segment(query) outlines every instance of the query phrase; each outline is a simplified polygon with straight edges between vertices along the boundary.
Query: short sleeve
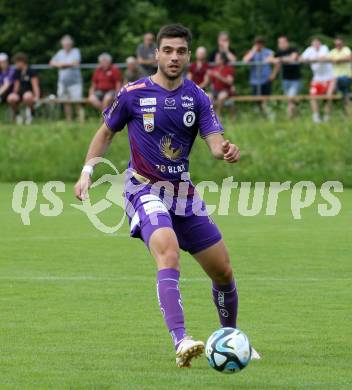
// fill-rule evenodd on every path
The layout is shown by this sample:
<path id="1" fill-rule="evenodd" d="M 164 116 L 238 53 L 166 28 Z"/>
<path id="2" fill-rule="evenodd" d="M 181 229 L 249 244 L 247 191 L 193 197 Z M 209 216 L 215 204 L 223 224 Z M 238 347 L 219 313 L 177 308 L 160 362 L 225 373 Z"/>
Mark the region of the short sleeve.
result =
<path id="1" fill-rule="evenodd" d="M 320 50 L 319 57 L 326 56 L 329 54 L 329 48 L 325 45 L 323 45 Z"/>
<path id="2" fill-rule="evenodd" d="M 60 51 L 58 51 L 51 59 L 51 61 L 56 61 L 54 62 L 60 61 Z"/>
<path id="3" fill-rule="evenodd" d="M 270 50 L 272 49 L 268 49 L 265 51 L 264 58 L 265 59 L 274 55 L 274 51 Z"/>
<path id="4" fill-rule="evenodd" d="M 301 56 L 302 56 L 303 59 L 309 59 L 310 57 L 310 48 L 306 48 L 308 49 L 305 49 Z"/>
<path id="5" fill-rule="evenodd" d="M 138 57 L 142 57 L 143 59 L 143 52 L 142 54 L 143 49 L 143 45 L 141 44 L 139 44 L 136 51 L 136 56 Z"/>
<path id="6" fill-rule="evenodd" d="M 76 61 L 80 63 L 81 61 L 81 57 L 80 50 L 77 48 L 74 49 L 73 57 L 73 61 Z"/>
<path id="7" fill-rule="evenodd" d="M 131 115 L 131 109 L 128 97 L 129 97 L 128 93 L 125 88 L 122 88 L 112 103 L 103 112 L 103 116 L 105 124 L 114 132 L 119 132 L 125 127 L 129 120 Z"/>
<path id="8" fill-rule="evenodd" d="M 37 77 L 37 73 L 36 70 L 35 70 L 31 68 L 30 67 L 28 72 L 31 79 L 32 78 Z"/>
<path id="9" fill-rule="evenodd" d="M 198 119 L 199 133 L 202 138 L 205 138 L 211 134 L 217 133 L 221 134 L 225 133 L 219 119 L 214 110 L 213 105 L 209 98 L 203 90 L 199 88 L 198 93 Z"/>
<path id="10" fill-rule="evenodd" d="M 11 83 L 13 83 L 15 79 L 16 70 L 15 68 L 11 68 L 9 73 L 8 80 Z"/>

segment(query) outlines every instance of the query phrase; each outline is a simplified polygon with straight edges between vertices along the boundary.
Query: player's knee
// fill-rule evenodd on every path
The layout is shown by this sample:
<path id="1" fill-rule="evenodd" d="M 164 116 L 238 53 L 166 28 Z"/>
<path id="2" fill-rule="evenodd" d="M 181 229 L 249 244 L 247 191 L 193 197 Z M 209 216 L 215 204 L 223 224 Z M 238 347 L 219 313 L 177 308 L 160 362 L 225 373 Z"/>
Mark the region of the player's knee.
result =
<path id="1" fill-rule="evenodd" d="M 214 274 L 212 279 L 218 284 L 223 285 L 231 283 L 231 282 L 233 279 L 233 273 L 232 268 L 230 264 L 229 264 L 220 269 Z"/>
<path id="2" fill-rule="evenodd" d="M 23 99 L 24 103 L 28 104 L 32 104 L 34 99 L 34 97 L 32 93 L 33 92 L 25 92 L 23 96 Z"/>
<path id="3" fill-rule="evenodd" d="M 179 270 L 179 250 L 172 248 L 168 248 L 164 250 L 159 252 L 156 257 L 157 257 L 157 261 L 159 269 L 160 268 L 173 268 Z"/>
<path id="4" fill-rule="evenodd" d="M 19 101 L 19 97 L 16 93 L 12 93 L 8 96 L 7 101 L 10 104 L 14 104 L 18 102 Z"/>

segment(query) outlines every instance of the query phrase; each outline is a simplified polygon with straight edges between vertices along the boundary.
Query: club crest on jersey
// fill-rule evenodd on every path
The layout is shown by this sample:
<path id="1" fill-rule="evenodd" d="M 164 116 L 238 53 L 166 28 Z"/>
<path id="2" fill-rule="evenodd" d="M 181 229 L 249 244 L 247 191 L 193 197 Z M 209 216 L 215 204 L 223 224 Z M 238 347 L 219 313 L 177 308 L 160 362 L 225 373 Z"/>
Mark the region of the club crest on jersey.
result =
<path id="1" fill-rule="evenodd" d="M 163 136 L 161 140 L 160 141 L 160 150 L 163 156 L 170 160 L 175 161 L 179 160 L 182 156 L 183 146 L 181 145 L 174 145 L 173 139 L 172 135 L 166 135 L 168 136 Z"/>
<path id="2" fill-rule="evenodd" d="M 154 129 L 154 114 L 153 114 L 147 113 L 149 114 L 143 114 L 143 125 L 146 132 L 152 132 Z"/>
<path id="3" fill-rule="evenodd" d="M 194 125 L 196 117 L 195 113 L 192 111 L 187 111 L 183 116 L 183 122 L 185 126 L 190 127 Z"/>

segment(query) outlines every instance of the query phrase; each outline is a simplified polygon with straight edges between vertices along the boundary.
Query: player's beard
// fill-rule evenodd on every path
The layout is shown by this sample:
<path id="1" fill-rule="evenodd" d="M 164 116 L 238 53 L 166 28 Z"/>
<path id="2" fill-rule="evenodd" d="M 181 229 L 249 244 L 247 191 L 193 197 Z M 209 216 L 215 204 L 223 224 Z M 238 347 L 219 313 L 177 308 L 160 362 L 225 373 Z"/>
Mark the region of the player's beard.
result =
<path id="1" fill-rule="evenodd" d="M 185 70 L 186 66 L 186 65 L 181 66 L 180 64 L 179 72 L 171 74 L 167 71 L 167 67 L 159 63 L 159 68 L 161 72 L 167 79 L 172 81 L 177 79 L 181 77 Z"/>

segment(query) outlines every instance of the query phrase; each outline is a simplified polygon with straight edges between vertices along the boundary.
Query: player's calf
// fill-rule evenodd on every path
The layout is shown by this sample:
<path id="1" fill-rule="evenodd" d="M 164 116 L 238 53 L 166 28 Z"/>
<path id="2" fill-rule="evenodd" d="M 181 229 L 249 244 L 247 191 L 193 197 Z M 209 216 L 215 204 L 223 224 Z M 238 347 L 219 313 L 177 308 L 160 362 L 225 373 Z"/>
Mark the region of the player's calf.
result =
<path id="1" fill-rule="evenodd" d="M 238 297 L 236 284 L 233 279 L 230 283 L 224 284 L 218 284 L 214 281 L 212 288 L 213 300 L 217 309 L 221 326 L 225 327 L 229 327 L 236 328 L 237 315 L 238 307 Z"/>

